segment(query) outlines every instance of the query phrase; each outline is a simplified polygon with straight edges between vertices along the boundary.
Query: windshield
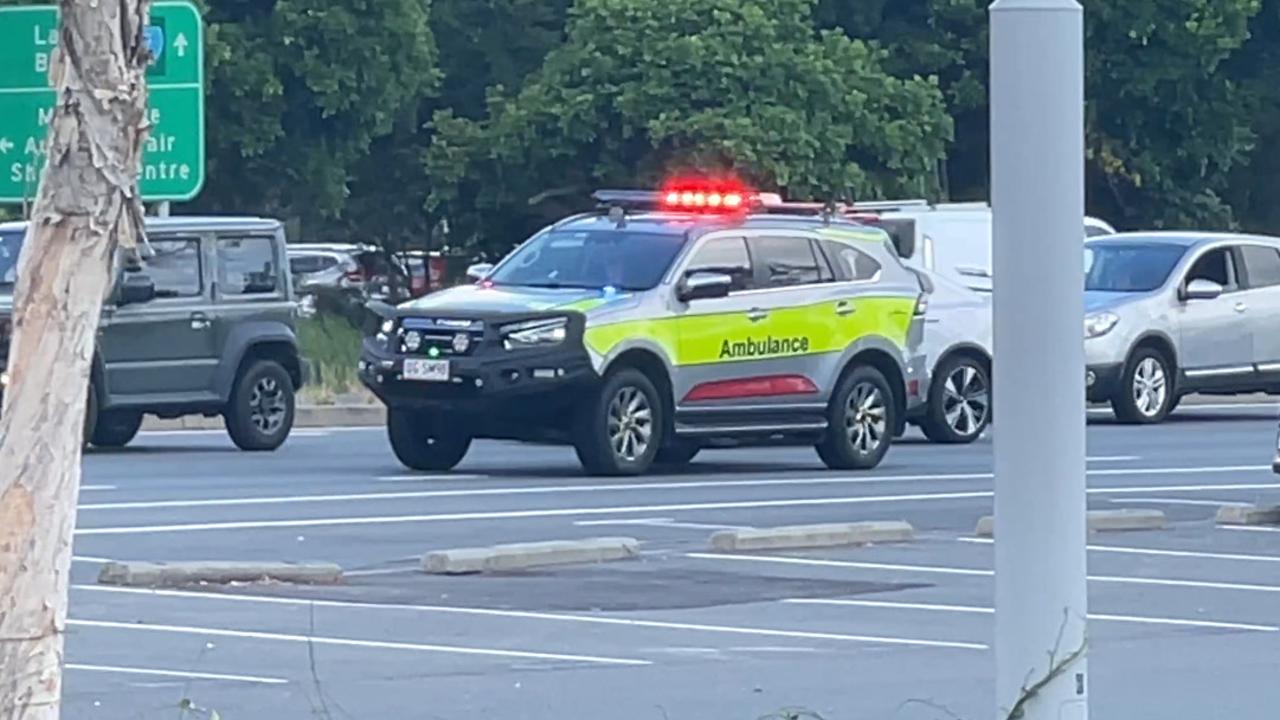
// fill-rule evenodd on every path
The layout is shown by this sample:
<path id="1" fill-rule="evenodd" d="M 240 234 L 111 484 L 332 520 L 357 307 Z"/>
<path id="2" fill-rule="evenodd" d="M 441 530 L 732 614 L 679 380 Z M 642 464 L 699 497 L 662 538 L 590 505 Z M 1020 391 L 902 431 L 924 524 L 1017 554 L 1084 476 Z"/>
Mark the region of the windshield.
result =
<path id="1" fill-rule="evenodd" d="M 579 231 L 552 231 L 535 238 L 520 248 L 488 277 L 495 285 L 513 285 L 554 288 L 612 288 L 637 291 L 651 289 L 657 285 L 685 242 L 684 234 L 641 232 L 611 229 Z"/>
<path id="2" fill-rule="evenodd" d="M 1163 286 L 1175 266 L 1186 252 L 1186 247 L 1169 243 L 1091 243 L 1085 247 L 1085 289 L 1091 291 L 1120 292 L 1148 292 Z"/>
<path id="3" fill-rule="evenodd" d="M 0 287 L 9 286 L 9 290 L 16 281 L 17 265 L 19 253 L 23 239 L 23 233 L 19 231 L 0 231 Z"/>

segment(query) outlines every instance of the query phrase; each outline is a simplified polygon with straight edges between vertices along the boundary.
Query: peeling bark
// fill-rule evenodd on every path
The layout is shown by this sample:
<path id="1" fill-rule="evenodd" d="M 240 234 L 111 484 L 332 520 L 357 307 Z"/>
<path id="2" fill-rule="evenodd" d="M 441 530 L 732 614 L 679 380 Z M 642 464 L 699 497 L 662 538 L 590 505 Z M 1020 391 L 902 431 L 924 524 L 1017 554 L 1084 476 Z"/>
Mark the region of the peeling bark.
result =
<path id="1" fill-rule="evenodd" d="M 147 130 L 145 70 L 149 57 L 143 38 L 150 0 L 60 0 L 59 43 L 50 67 L 50 79 L 58 94 L 47 140 L 48 161 L 42 176 L 20 262 L 9 370 L 11 380 L 0 421 L 0 720 L 54 720 L 59 716 L 62 659 L 72 539 L 80 481 L 80 464 L 88 383 L 102 303 L 112 286 L 117 248 L 132 252 L 141 231 L 141 206 L 137 192 L 137 173 Z"/>

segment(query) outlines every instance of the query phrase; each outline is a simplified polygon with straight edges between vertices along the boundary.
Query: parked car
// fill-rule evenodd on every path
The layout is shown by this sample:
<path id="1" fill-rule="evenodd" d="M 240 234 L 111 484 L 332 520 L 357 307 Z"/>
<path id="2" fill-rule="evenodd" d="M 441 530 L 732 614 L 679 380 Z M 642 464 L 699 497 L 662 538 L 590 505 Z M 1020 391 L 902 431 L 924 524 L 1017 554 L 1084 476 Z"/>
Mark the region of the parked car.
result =
<path id="1" fill-rule="evenodd" d="M 1280 270 L 1280 238 L 1253 235 L 1192 232 L 1150 232 L 1121 234 L 1091 239 L 1085 246 L 1086 319 L 1084 323 L 1088 399 L 1111 404 L 1119 420 L 1132 423 L 1160 423 L 1186 394 L 1280 393 Z"/>
<path id="2" fill-rule="evenodd" d="M 137 435 L 146 412 L 170 419 L 186 415 L 224 416 L 230 438 L 243 450 L 274 450 L 286 440 L 293 426 L 295 395 L 307 376 L 295 335 L 296 302 L 285 262 L 285 233 L 277 220 L 242 217 L 170 217 L 146 219 L 146 231 L 153 253 L 140 268 L 119 270 L 112 295 L 105 301 L 89 379 L 85 441 L 101 447 L 124 447 Z M 0 223 L 0 368 L 7 365 L 17 254 L 26 233 L 26 223 Z M 0 393 L 21 378 L 5 374 Z"/>
<path id="3" fill-rule="evenodd" d="M 978 439 L 992 420 L 992 312 L 990 295 L 975 291 L 940 274 L 928 270 L 912 269 L 920 276 L 928 292 L 921 337 L 913 364 L 920 365 L 910 375 L 920 378 L 921 386 L 912 396 L 920 400 L 908 410 L 908 421 L 921 429 L 931 441 L 941 443 L 969 443 Z"/>

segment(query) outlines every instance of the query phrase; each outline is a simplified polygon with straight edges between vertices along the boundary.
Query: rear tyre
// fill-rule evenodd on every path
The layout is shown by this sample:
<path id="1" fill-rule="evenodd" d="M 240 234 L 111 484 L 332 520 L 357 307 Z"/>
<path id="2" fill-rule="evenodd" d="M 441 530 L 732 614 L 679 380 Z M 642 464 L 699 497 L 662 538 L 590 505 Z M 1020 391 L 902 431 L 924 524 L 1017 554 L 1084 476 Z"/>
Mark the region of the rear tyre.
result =
<path id="1" fill-rule="evenodd" d="M 99 405 L 96 388 L 90 383 L 87 397 L 84 423 L 82 433 L 83 446 L 87 448 L 90 444 L 95 433 L 99 413 L 98 409 Z"/>
<path id="2" fill-rule="evenodd" d="M 872 366 L 857 366 L 842 379 L 831 400 L 828 410 L 828 427 L 825 438 L 816 448 L 821 459 L 830 469 L 849 470 L 871 469 L 877 466 L 888 451 L 897 421 L 892 391 L 883 374 Z"/>
<path id="3" fill-rule="evenodd" d="M 284 443 L 290 432 L 294 421 L 295 407 L 294 387 L 290 376 L 283 366 L 273 360 L 255 360 L 243 370 L 233 387 L 229 404 L 224 414 L 229 435 L 236 446 L 245 451 L 273 451 Z"/>
<path id="4" fill-rule="evenodd" d="M 388 439 L 398 460 L 408 468 L 420 471 L 451 471 L 467 454 L 472 440 L 469 434 L 456 428 L 451 428 L 427 411 L 399 408 L 387 408 Z"/>
<path id="5" fill-rule="evenodd" d="M 1134 351 L 1125 366 L 1119 386 L 1111 402 L 1115 415 L 1120 422 L 1134 424 L 1153 424 L 1163 422 L 1174 406 L 1173 370 L 1170 362 L 1163 354 L 1152 348 L 1143 347 Z"/>
<path id="6" fill-rule="evenodd" d="M 935 369 L 929 393 L 927 408 L 921 427 L 926 437 L 934 443 L 953 444 L 971 443 L 979 438 L 989 423 L 991 406 L 991 382 L 985 363 L 973 357 L 952 356 L 943 360 Z"/>
<path id="7" fill-rule="evenodd" d="M 128 445 L 136 436 L 141 426 L 143 417 L 141 412 L 125 410 L 115 410 L 100 412 L 96 425 L 91 434 L 91 443 L 96 446 L 107 448 L 119 448 Z"/>
<path id="8" fill-rule="evenodd" d="M 611 476 L 638 475 L 648 471 L 659 453 L 659 439 L 665 420 L 660 396 L 654 384 L 644 373 L 632 368 L 624 368 L 608 376 L 597 396 L 590 399 L 580 411 L 575 447 L 579 460 L 588 474 Z"/>
<path id="9" fill-rule="evenodd" d="M 677 466 L 687 465 L 697 456 L 701 449 L 699 445 L 677 439 L 674 439 L 660 447 L 655 457 L 655 463 L 660 465 Z"/>

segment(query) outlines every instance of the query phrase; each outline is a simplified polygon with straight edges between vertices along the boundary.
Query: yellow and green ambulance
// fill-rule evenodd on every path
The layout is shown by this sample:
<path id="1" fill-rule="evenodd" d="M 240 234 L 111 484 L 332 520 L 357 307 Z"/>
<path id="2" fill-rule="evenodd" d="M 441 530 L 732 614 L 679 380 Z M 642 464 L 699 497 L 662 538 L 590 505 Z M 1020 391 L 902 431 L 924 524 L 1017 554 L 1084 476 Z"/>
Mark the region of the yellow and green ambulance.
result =
<path id="1" fill-rule="evenodd" d="M 365 339 L 360 362 L 361 380 L 387 405 L 389 438 L 399 460 L 414 470 L 448 470 L 460 462 L 475 438 L 571 444 L 589 474 L 642 474 L 654 464 L 687 464 L 701 448 L 771 443 L 813 446 L 831 469 L 875 468 L 905 424 L 908 407 L 918 404 L 922 380 L 911 369 L 928 295 L 919 276 L 903 266 L 884 231 L 803 206 L 729 188 L 684 186 L 655 191 L 598 191 L 599 210 L 567 218 L 537 233 L 495 265 L 472 268 L 475 284 L 439 292 L 394 308 L 386 307 L 377 333 Z"/>

